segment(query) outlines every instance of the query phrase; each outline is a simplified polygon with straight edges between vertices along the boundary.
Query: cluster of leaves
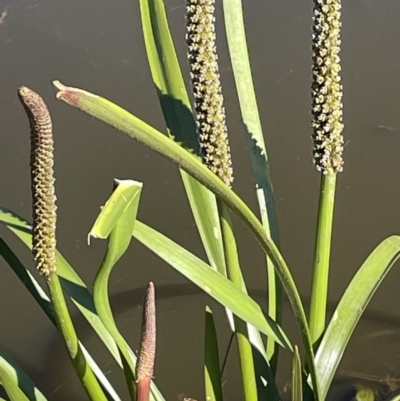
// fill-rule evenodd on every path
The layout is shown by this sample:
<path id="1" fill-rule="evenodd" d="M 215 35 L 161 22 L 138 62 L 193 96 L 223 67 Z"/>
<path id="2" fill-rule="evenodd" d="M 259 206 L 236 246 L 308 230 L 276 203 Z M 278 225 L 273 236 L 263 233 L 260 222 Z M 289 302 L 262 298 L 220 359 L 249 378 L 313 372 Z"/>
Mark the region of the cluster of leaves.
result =
<path id="1" fill-rule="evenodd" d="M 137 219 L 142 184 L 130 180 L 116 182 L 116 187 L 90 232 L 91 236 L 108 239 L 107 250 L 96 277 L 92 293 L 60 253 L 56 257 L 56 274 L 64 291 L 84 316 L 124 371 L 131 399 L 136 398 L 136 357 L 118 330 L 112 315 L 108 295 L 108 280 L 112 269 L 129 245 L 132 237 L 144 245 L 226 308 L 233 332 L 251 346 L 249 355 L 244 347 L 239 350 L 245 401 L 264 399 L 281 400 L 275 381 L 278 347 L 282 347 L 293 356 L 292 400 L 299 401 L 305 399 L 324 400 L 352 332 L 376 289 L 400 255 L 400 236 L 391 236 L 378 245 L 359 269 L 338 304 L 330 322 L 325 322 L 327 286 L 318 284 L 321 276 L 328 277 L 330 240 L 336 170 L 321 175 L 321 203 L 315 252 L 316 260 L 313 281 L 313 294 L 309 321 L 289 268 L 279 250 L 278 232 L 267 156 L 253 88 L 240 0 L 223 0 L 226 31 L 234 75 L 253 167 L 257 198 L 260 206 L 261 221 L 234 191 L 204 165 L 196 152 L 198 145 L 193 115 L 170 33 L 162 0 L 139 0 L 147 55 L 153 79 L 170 136 L 165 135 L 130 113 L 104 98 L 76 88 L 66 87 L 56 80 L 57 98 L 107 123 L 166 157 L 178 166 L 208 259 L 207 263 Z M 223 205 L 240 217 L 259 243 L 266 256 L 269 301 L 267 312 L 247 294 L 245 282 L 241 276 L 233 283 L 227 272 L 227 260 L 237 251 L 228 243 L 223 244 L 221 208 L 217 205 Z M 76 353 L 70 355 L 78 374 L 91 400 L 120 400 L 119 396 L 81 343 L 77 341 Z M 205 396 L 207 400 L 222 401 L 221 366 L 218 355 L 217 336 L 211 311 L 207 308 L 205 323 Z M 50 319 L 63 331 L 54 301 L 54 292 L 50 286 L 50 298 L 5 242 L 0 239 L 0 252 Z M 46 400 L 44 396 L 10 357 L 0 352 L 0 381 L 12 400 Z M 289 298 L 295 318 L 301 331 L 305 362 L 301 361 L 297 346 L 291 342 L 280 324 L 282 288 Z M 0 221 L 28 246 L 32 245 L 31 224 L 8 209 L 0 207 Z M 164 401 L 163 396 L 152 382 L 150 398 L 155 401 Z M 325 1 L 315 0 L 318 8 Z M 328 204 L 328 213 L 323 207 Z"/>

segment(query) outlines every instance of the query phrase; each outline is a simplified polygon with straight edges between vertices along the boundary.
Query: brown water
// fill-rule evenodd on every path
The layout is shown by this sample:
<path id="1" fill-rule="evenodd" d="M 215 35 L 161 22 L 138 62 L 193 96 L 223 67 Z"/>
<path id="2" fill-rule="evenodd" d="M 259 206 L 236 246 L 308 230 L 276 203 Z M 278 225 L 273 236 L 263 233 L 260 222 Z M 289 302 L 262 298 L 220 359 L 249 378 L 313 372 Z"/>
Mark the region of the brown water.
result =
<path id="1" fill-rule="evenodd" d="M 55 100 L 51 81 L 57 79 L 68 85 L 81 87 L 112 99 L 159 129 L 165 128 L 149 73 L 142 38 L 137 1 L 55 1 L 0 0 L 0 117 L 2 122 L 0 156 L 1 203 L 26 217 L 30 216 L 28 128 L 26 118 L 16 96 L 17 87 L 26 85 L 39 92 L 49 104 L 55 127 L 58 208 L 58 247 L 90 286 L 106 245 L 98 241 L 87 247 L 86 236 L 98 212 L 111 190 L 113 178 L 130 178 L 145 182 L 139 218 L 198 254 L 203 254 L 176 168 L 166 160 L 95 120 Z M 395 0 L 352 0 L 343 3 L 343 66 L 346 160 L 345 171 L 339 177 L 334 239 L 330 298 L 334 304 L 358 267 L 374 247 L 386 236 L 400 232 L 399 204 L 400 138 L 400 56 L 398 45 L 400 34 L 400 3 Z M 279 217 L 283 252 L 303 293 L 308 293 L 312 255 L 319 177 L 312 165 L 309 114 L 311 2 L 287 1 L 244 2 L 249 45 L 262 122 L 269 151 Z M 159 335 L 156 380 L 168 400 L 177 400 L 186 394 L 202 400 L 202 372 L 200 347 L 202 343 L 203 308 L 208 299 L 138 244 L 134 243 L 111 277 L 111 291 L 119 325 L 135 350 L 138 339 L 139 305 L 147 281 L 154 280 L 158 289 Z M 64 349 L 53 328 L 1 259 L 0 345 L 22 365 L 51 400 L 85 399 L 66 361 Z M 395 268 L 371 302 L 370 309 L 345 355 L 341 369 L 374 376 L 396 375 L 399 370 L 399 273 Z M 220 62 L 235 169 L 235 188 L 254 208 L 248 156 L 242 151 L 245 143 L 221 23 L 221 9 L 218 13 Z M 245 229 L 237 225 L 248 287 L 260 295 L 263 288 L 262 255 Z M 185 62 L 183 15 L 184 1 L 167 0 L 166 4 L 180 59 Z M 122 388 L 121 378 L 113 361 L 95 341 L 88 342 L 117 387 Z M 224 376 L 228 400 L 241 400 L 234 367 Z M 88 341 L 94 337 L 75 311 L 79 330 Z M 30 261 L 30 254 L 14 240 L 13 247 L 25 261 Z M 232 354 L 229 367 L 236 365 Z M 13 238 L 2 230 L 7 240 Z"/>

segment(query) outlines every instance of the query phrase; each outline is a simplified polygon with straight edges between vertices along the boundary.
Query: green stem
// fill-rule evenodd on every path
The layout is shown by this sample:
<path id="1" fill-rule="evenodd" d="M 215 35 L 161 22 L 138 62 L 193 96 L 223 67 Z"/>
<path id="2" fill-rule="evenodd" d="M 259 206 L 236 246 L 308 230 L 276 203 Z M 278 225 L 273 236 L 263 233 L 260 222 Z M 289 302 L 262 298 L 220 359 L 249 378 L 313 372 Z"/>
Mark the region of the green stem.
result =
<path id="1" fill-rule="evenodd" d="M 336 180 L 336 173 L 331 172 L 326 174 L 321 174 L 321 187 L 319 208 L 318 213 L 317 228 L 312 285 L 310 313 L 310 323 L 309 323 L 311 339 L 314 345 L 317 342 L 325 329 L 328 292 L 329 266 L 330 260 L 331 244 Z"/>
<path id="2" fill-rule="evenodd" d="M 63 337 L 74 368 L 85 389 L 91 400 L 102 401 L 108 401 L 93 372 L 87 363 L 79 344 L 78 340 L 63 294 L 58 275 L 54 273 L 45 278 L 49 291 L 50 297 L 53 307 L 57 325 Z"/>
<path id="3" fill-rule="evenodd" d="M 136 385 L 134 373 L 135 371 L 135 366 L 132 359 L 133 357 L 125 340 L 119 331 L 115 323 L 109 301 L 108 286 L 109 278 L 114 262 L 114 256 L 109 253 L 106 253 L 95 279 L 93 287 L 93 299 L 96 310 L 102 322 L 113 338 L 116 343 L 119 350 L 123 366 L 124 373 L 131 401 L 136 399 Z"/>
<path id="4" fill-rule="evenodd" d="M 238 347 L 239 356 L 241 368 L 242 382 L 245 401 L 257 401 L 257 389 L 255 377 L 255 373 L 252 349 L 248 334 L 247 323 L 234 315 L 235 331 Z M 242 278 L 238 256 L 236 242 L 233 230 L 230 212 L 228 207 L 219 199 L 217 201 L 221 222 L 221 229 L 222 237 L 225 253 L 225 257 L 227 273 L 228 278 L 240 289 L 242 288 Z"/>

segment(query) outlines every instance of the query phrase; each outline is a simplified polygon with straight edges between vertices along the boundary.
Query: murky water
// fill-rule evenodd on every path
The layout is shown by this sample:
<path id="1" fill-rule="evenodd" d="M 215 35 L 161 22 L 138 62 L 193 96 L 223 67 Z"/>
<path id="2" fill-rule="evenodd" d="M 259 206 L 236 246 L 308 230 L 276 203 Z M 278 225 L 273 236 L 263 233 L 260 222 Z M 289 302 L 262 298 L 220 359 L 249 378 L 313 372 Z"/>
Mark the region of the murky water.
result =
<path id="1" fill-rule="evenodd" d="M 57 79 L 68 85 L 81 87 L 112 99 L 159 129 L 165 128 L 149 73 L 143 45 L 137 2 L 132 0 L 105 1 L 0 0 L 0 107 L 1 129 L 0 166 L 1 202 L 25 217 L 30 217 L 29 171 L 29 137 L 27 121 L 16 96 L 17 87 L 26 85 L 39 92 L 47 101 L 54 120 L 56 148 L 56 169 L 58 204 L 58 246 L 90 286 L 106 245 L 98 241 L 87 247 L 86 236 L 102 204 L 110 193 L 113 178 L 130 178 L 145 182 L 139 218 L 198 254 L 203 255 L 176 167 L 154 153 L 93 119 L 55 100 L 51 81 Z M 398 45 L 400 34 L 400 3 L 395 0 L 360 0 L 343 2 L 343 68 L 345 128 L 345 171 L 339 177 L 331 278 L 331 301 L 335 303 L 356 270 L 372 249 L 385 237 L 400 231 L 399 205 L 400 137 L 400 59 Z M 283 251 L 303 294 L 308 292 L 312 255 L 319 177 L 312 165 L 309 114 L 311 2 L 288 1 L 244 2 L 250 53 L 252 57 L 254 76 L 275 187 Z M 202 399 L 202 373 L 200 347 L 203 329 L 203 308 L 208 299 L 138 244 L 134 244 L 112 275 L 111 288 L 119 325 L 135 349 L 138 338 L 139 305 L 147 281 L 154 280 L 159 290 L 159 349 L 156 371 L 156 381 L 170 401 L 186 395 Z M 74 386 L 74 374 L 67 366 L 63 347 L 54 330 L 4 263 L 1 260 L 0 346 L 18 360 L 52 400 L 85 399 Z M 395 268 L 375 297 L 345 356 L 341 369 L 359 374 L 383 377 L 399 372 L 399 274 Z M 242 152 L 245 143 L 223 33 L 219 28 L 220 58 L 235 170 L 235 189 L 254 207 L 247 155 Z M 237 225 L 248 287 L 260 294 L 264 277 L 257 265 L 262 262 L 262 254 L 245 229 Z M 185 62 L 183 15 L 185 1 L 167 0 L 166 4 L 180 59 Z M 114 381 L 122 387 L 118 369 L 99 344 L 89 341 L 90 347 Z M 236 370 L 231 368 L 225 377 L 228 400 L 241 400 L 235 378 Z M 75 312 L 80 333 L 89 340 L 93 335 Z M 14 248 L 28 264 L 31 255 L 14 240 Z M 218 8 L 218 23 L 223 22 Z"/>

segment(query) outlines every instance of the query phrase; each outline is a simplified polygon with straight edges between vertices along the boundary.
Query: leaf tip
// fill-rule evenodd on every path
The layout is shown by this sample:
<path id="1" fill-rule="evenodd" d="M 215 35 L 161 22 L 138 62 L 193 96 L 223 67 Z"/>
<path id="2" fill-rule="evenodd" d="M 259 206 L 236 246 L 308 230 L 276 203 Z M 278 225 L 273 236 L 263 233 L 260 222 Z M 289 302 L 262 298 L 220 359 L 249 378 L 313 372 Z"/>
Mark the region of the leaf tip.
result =
<path id="1" fill-rule="evenodd" d="M 84 90 L 77 88 L 72 87 L 68 87 L 64 85 L 58 80 L 53 80 L 53 85 L 59 90 L 56 94 L 56 98 L 65 102 L 75 107 L 81 108 L 83 100 L 92 97 L 96 98 L 98 96 Z"/>

